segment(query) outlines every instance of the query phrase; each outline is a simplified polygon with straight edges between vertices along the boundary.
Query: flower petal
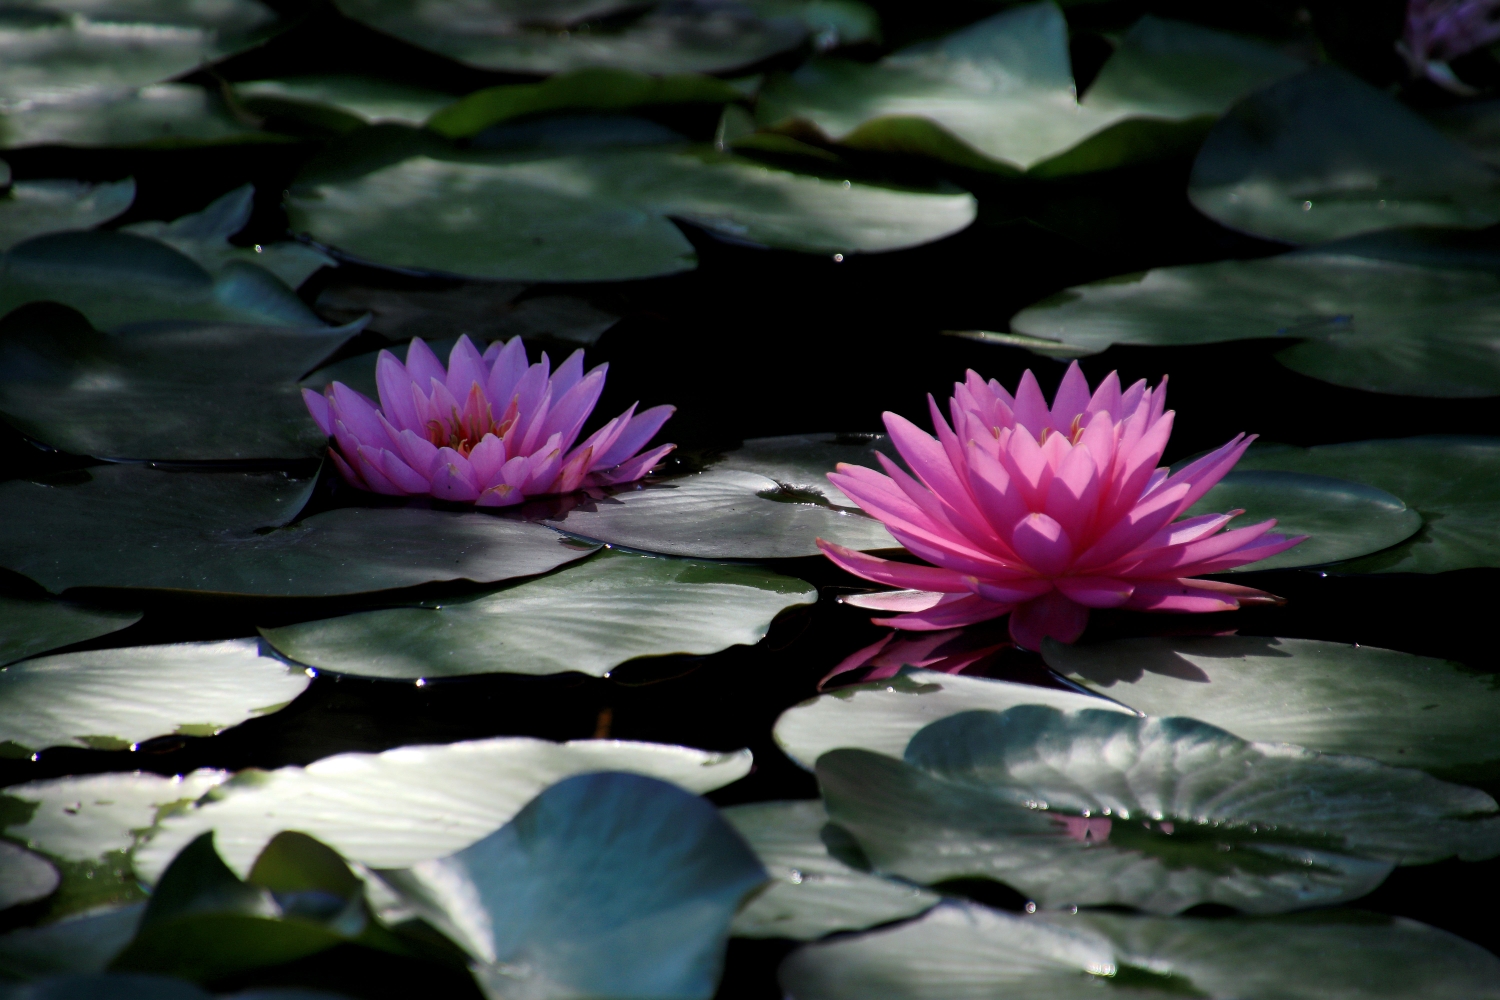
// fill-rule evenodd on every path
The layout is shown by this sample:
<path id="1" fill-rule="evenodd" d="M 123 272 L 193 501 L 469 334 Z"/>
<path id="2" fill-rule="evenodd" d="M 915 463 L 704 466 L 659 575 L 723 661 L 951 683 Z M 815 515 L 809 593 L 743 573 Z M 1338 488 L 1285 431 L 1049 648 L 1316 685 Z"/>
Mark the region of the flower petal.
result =
<path id="1" fill-rule="evenodd" d="M 1072 643 L 1081 635 L 1088 622 L 1089 609 L 1058 591 L 1054 591 L 1019 606 L 1010 614 L 1009 631 L 1015 642 L 1023 648 L 1035 651 L 1040 649 L 1044 638 L 1051 638 L 1062 643 Z"/>

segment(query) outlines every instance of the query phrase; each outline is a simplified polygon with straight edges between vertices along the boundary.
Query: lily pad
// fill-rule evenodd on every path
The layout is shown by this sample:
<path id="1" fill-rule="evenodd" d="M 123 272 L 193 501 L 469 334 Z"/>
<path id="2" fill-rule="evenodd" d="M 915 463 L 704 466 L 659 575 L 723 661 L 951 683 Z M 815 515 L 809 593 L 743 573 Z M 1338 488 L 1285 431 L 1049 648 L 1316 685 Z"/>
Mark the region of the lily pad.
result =
<path id="1" fill-rule="evenodd" d="M 750 773 L 751 752 L 717 753 L 670 745 L 608 740 L 582 740 L 559 744 L 532 738 L 501 737 L 435 746 L 409 746 L 378 753 L 343 753 L 300 767 L 244 771 L 191 808 L 166 817 L 134 855 L 135 870 L 148 882 L 153 882 L 179 850 L 202 833 L 214 829 L 220 855 L 235 873 L 243 875 L 268 841 L 282 829 L 295 829 L 323 841 L 348 859 L 376 868 L 404 868 L 461 850 L 510 821 L 538 792 L 570 775 L 606 770 L 623 771 L 668 780 L 696 794 L 719 788 Z"/>
<path id="2" fill-rule="evenodd" d="M 1240 95 L 1299 69 L 1301 64 L 1267 47 L 1189 24 L 1154 18 L 1143 19 L 1127 35 L 1082 102 L 1078 101 L 1069 58 L 1067 24 L 1055 3 L 1043 2 L 1014 7 L 937 41 L 914 45 L 871 65 L 836 59 L 818 59 L 766 84 L 755 113 L 762 126 L 787 128 L 797 121 L 811 124 L 832 140 L 854 148 L 920 154 L 972 168 L 1011 173 L 1036 169 L 1039 174 L 1064 174 L 1111 167 L 1196 142 L 1204 129 L 1197 123 L 1180 132 L 1177 122 L 1221 112 Z"/>
<path id="3" fill-rule="evenodd" d="M 607 551 L 546 577 L 487 594 L 447 600 L 433 607 L 384 609 L 260 631 L 286 656 L 314 667 L 351 675 L 411 679 L 498 672 L 548 674 L 575 671 L 600 677 L 635 656 L 712 653 L 735 644 L 752 645 L 764 637 L 774 616 L 787 608 L 816 602 L 818 589 L 799 580 L 754 568 Z"/>
<path id="4" fill-rule="evenodd" d="M 1322 565 L 1366 555 L 1394 546 L 1415 534 L 1422 527 L 1422 517 L 1394 495 L 1370 486 L 1326 476 L 1287 472 L 1243 470 L 1230 472 L 1186 513 L 1186 517 L 1243 508 L 1238 524 L 1251 524 L 1275 517 L 1279 534 L 1311 536 L 1292 549 L 1267 559 L 1236 568 L 1240 571 L 1256 571 Z"/>
<path id="5" fill-rule="evenodd" d="M 419 86 L 366 76 L 347 74 L 311 74 L 233 83 L 233 91 L 250 114 L 272 117 L 306 115 L 326 108 L 350 117 L 354 126 L 386 121 L 420 127 L 435 113 L 455 102 L 453 95 Z"/>
<path id="6" fill-rule="evenodd" d="M 790 1000 L 858 1000 L 875 995 L 890 1000 L 980 1000 L 996 996 L 1078 1000 L 1110 994 L 1110 986 L 1143 1000 L 1189 997 L 1217 1000 L 1273 996 L 1287 1000 L 1324 1000 L 1332 997 L 1383 1000 L 1431 995 L 1495 998 L 1500 962 L 1479 946 L 1415 921 L 1353 911 L 1330 911 L 1271 918 L 1166 918 L 1083 911 L 1076 914 L 1049 913 L 1023 917 L 964 902 L 947 902 L 915 922 L 807 946 L 785 959 L 778 977 Z"/>
<path id="7" fill-rule="evenodd" d="M 15 979 L 27 979 L 67 973 L 86 974 L 103 972 L 110 961 L 133 937 L 144 908 L 144 902 L 125 906 L 111 907 L 72 916 L 44 925 L 18 929 L 0 936 L 0 972 Z"/>
<path id="8" fill-rule="evenodd" d="M 850 866 L 829 849 L 828 815 L 820 801 L 781 801 L 738 805 L 723 810 L 723 817 L 744 837 L 773 878 L 771 884 L 755 897 L 736 915 L 731 933 L 738 937 L 813 940 L 837 931 L 861 929 L 914 916 L 934 906 L 941 897 L 925 889 L 872 874 Z"/>
<path id="9" fill-rule="evenodd" d="M 100 609 L 64 602 L 0 597 L 0 666 L 43 653 L 53 649 L 105 635 L 130 626 L 141 619 L 141 612 Z"/>
<path id="10" fill-rule="evenodd" d="M 346 327 L 298 330 L 285 327 L 179 322 L 141 324 L 116 333 L 98 333 L 75 313 L 40 308 L 16 313 L 0 321 L 0 412 L 9 423 L 32 438 L 69 453 L 115 459 L 208 460 L 299 458 L 322 454 L 327 439 L 307 415 L 297 380 L 332 354 L 356 332 Z"/>
<path id="11" fill-rule="evenodd" d="M 1317 446 L 1305 449 L 1287 446 L 1254 446 L 1240 462 L 1238 469 L 1280 470 L 1328 475 L 1369 485 L 1400 497 L 1423 517 L 1423 528 L 1408 540 L 1388 550 L 1338 566 L 1340 572 L 1402 572 L 1433 573 L 1467 568 L 1500 566 L 1500 439 L 1462 436 L 1429 436 Z"/>
<path id="12" fill-rule="evenodd" d="M 218 94 L 193 84 L 160 83 L 142 87 L 89 87 L 32 93 L 10 106 L 0 97 L 0 149 L 54 145 L 89 148 L 102 147 L 119 148 L 142 147 L 166 149 L 209 145 L 292 141 L 287 137 L 256 129 L 253 120 L 235 113 Z"/>
<path id="13" fill-rule="evenodd" d="M 904 462 L 884 434 L 847 433 L 841 434 L 824 433 L 773 437 L 747 440 L 739 448 L 710 463 L 714 470 L 752 473 L 773 479 L 786 491 L 812 495 L 811 500 L 821 497 L 829 505 L 856 510 L 857 506 L 827 479 L 827 474 L 835 471 L 840 462 L 879 469 L 877 451 L 904 466 Z"/>
<path id="14" fill-rule="evenodd" d="M 87 229 L 113 218 L 129 208 L 135 197 L 135 184 L 132 178 L 120 181 L 95 184 L 68 180 L 38 180 L 12 182 L 0 197 L 0 252 L 31 237 L 64 230 Z"/>
<path id="15" fill-rule="evenodd" d="M 840 748 L 859 748 L 899 759 L 911 738 L 928 724 L 955 714 L 976 709 L 1003 711 L 1018 705 L 1035 704 L 1051 706 L 1066 711 L 1089 708 L 1134 714 L 1132 710 L 1105 698 L 1068 690 L 907 668 L 889 680 L 854 685 L 805 701 L 784 711 L 774 726 L 775 743 L 795 762 L 810 771 L 825 753 Z"/>
<path id="16" fill-rule="evenodd" d="M 708 149 L 670 145 L 595 148 L 585 154 L 545 149 L 511 153 L 461 152 L 415 134 L 399 135 L 382 126 L 395 149 L 378 168 L 352 167 L 340 176 L 330 166 L 310 167 L 293 187 L 286 202 L 291 226 L 362 261 L 423 272 L 524 281 L 606 281 L 658 276 L 696 267 L 692 246 L 668 217 L 682 218 L 737 240 L 814 253 L 874 252 L 910 247 L 945 237 L 970 225 L 977 211 L 973 195 L 896 189 L 797 174 Z"/>
<path id="17" fill-rule="evenodd" d="M 800 17 L 758 17 L 751 5 L 696 0 L 658 5 L 615 2 L 551 5 L 524 2 L 477 5 L 454 1 L 414 3 L 410 0 L 335 0 L 342 13 L 379 30 L 476 68 L 495 71 L 547 74 L 597 65 L 661 73 L 719 73 L 749 66 L 801 44 L 809 32 Z M 608 14 L 618 15 L 610 21 L 579 30 L 563 30 Z M 633 8 L 640 12 L 632 17 L 625 13 Z"/>
<path id="18" fill-rule="evenodd" d="M 278 709 L 296 698 L 311 681 L 307 674 L 271 657 L 261 656 L 256 640 L 244 639 L 73 652 L 24 661 L 0 671 L 0 744 L 29 751 L 72 744 L 99 749 L 125 749 L 160 735 L 211 735 L 253 717 Z"/>
<path id="19" fill-rule="evenodd" d="M 537 507 L 547 525 L 586 539 L 661 554 L 712 559 L 770 559 L 818 555 L 817 537 L 855 549 L 868 550 L 900 547 L 879 522 L 861 513 L 832 509 L 823 498 L 785 490 L 773 479 L 752 473 L 712 469 L 706 472 L 649 482 L 595 501 L 586 497 L 565 497 L 547 507 Z"/>
<path id="20" fill-rule="evenodd" d="M 755 856 L 708 802 L 664 782 L 635 774 L 603 773 L 568 777 L 542 792 L 501 829 L 457 854 L 385 876 L 418 903 L 418 909 L 475 958 L 472 969 L 491 997 L 629 997 L 707 1000 L 716 993 L 731 921 L 744 898 L 768 878 Z"/>
<path id="21" fill-rule="evenodd" d="M 1274 84 L 1242 100 L 1210 131 L 1194 165 L 1188 193 L 1193 204 L 1216 221 L 1253 234 L 1294 243 L 1316 242 L 1372 230 L 1412 225 L 1482 228 L 1500 221 L 1500 176 L 1476 156 L 1391 97 L 1334 66 L 1319 66 Z"/>
<path id="22" fill-rule="evenodd" d="M 0 841 L 0 911 L 13 906 L 36 901 L 44 898 L 56 890 L 60 880 L 57 870 L 44 858 L 6 841 Z"/>
<path id="23" fill-rule="evenodd" d="M 863 750 L 840 749 L 821 756 L 817 771 L 831 819 L 854 835 L 876 870 L 928 883 L 973 875 L 1005 881 L 1046 907 L 1118 904 L 1170 914 L 1207 901 L 1255 913 L 1271 913 L 1345 901 L 1370 892 L 1397 864 L 1423 864 L 1453 855 L 1472 860 L 1500 854 L 1500 814 L 1493 799 L 1481 791 L 1443 782 L 1415 769 L 1393 768 L 1358 756 L 1326 755 L 1287 744 L 1251 743 L 1201 721 L 1180 717 L 1146 718 L 1089 708 L 1068 714 L 1043 705 L 1023 705 L 1003 712 L 971 711 L 926 726 L 907 746 L 904 762 Z"/>
<path id="24" fill-rule="evenodd" d="M 314 306 L 320 315 L 333 322 L 346 323 L 369 317 L 367 329 L 399 342 L 420 336 L 440 355 L 439 343 L 450 344 L 465 335 L 482 350 L 482 343 L 520 336 L 529 340 L 543 338 L 589 347 L 621 319 L 573 295 L 546 294 L 517 299 L 530 286 L 515 282 L 485 281 L 438 289 L 391 289 L 351 283 L 332 284 L 320 293 Z M 374 378 L 376 352 L 344 359 L 326 373 L 314 372 L 304 383 L 320 387 L 335 379 L 376 398 Z M 392 348 L 399 358 L 405 355 L 404 349 Z"/>
<path id="25" fill-rule="evenodd" d="M 1322 752 L 1361 755 L 1395 766 L 1420 768 L 1447 780 L 1471 783 L 1492 782 L 1500 773 L 1500 735 L 1492 724 L 1500 708 L 1495 674 L 1473 672 L 1453 662 L 1371 647 L 1298 639 L 1221 636 L 1131 639 L 1085 646 L 1044 643 L 1044 656 L 1052 669 L 1152 716 L 1191 716 L 1254 741 L 1292 743 Z"/>
<path id="26" fill-rule="evenodd" d="M 1500 395 L 1500 370 L 1492 324 L 1500 312 L 1500 277 L 1475 268 L 1432 266 L 1374 257 L 1393 248 L 1333 245 L 1269 258 L 1168 267 L 1079 286 L 1020 311 L 1010 322 L 1014 331 L 1076 349 L 1077 353 L 1095 353 L 1115 343 L 1172 346 L 1258 338 L 1298 339 L 1303 342 L 1280 352 L 1276 359 L 1295 370 L 1332 383 L 1368 391 L 1446 397 Z"/>
<path id="27" fill-rule="evenodd" d="M 165 471 L 138 465 L 97 466 L 48 483 L 16 480 L 0 483 L 0 566 L 25 574 L 56 593 L 72 587 L 128 587 L 269 596 L 325 596 L 376 591 L 456 579 L 490 582 L 545 573 L 594 551 L 545 527 L 479 513 L 410 508 L 339 508 L 288 525 L 309 497 L 315 481 L 271 473 Z"/>

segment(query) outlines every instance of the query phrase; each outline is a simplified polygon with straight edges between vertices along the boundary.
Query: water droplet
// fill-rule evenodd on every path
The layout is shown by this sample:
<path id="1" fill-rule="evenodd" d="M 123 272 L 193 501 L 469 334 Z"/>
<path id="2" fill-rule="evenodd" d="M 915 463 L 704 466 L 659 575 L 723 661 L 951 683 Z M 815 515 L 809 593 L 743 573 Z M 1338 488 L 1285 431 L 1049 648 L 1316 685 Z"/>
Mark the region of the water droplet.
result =
<path id="1" fill-rule="evenodd" d="M 316 678 L 318 675 L 317 671 L 313 668 L 309 667 L 304 669 L 304 673 L 310 678 Z"/>
<path id="2" fill-rule="evenodd" d="M 1303 211 L 1310 211 L 1314 204 L 1310 201 L 1304 201 L 1301 206 Z"/>
<path id="3" fill-rule="evenodd" d="M 1028 900 L 1025 904 L 1024 911 L 1029 914 L 1034 914 L 1037 910 L 1037 904 L 1033 901 Z"/>
<path id="4" fill-rule="evenodd" d="M 256 244 L 253 249 L 255 253 L 260 253 L 264 252 L 262 245 Z"/>
<path id="5" fill-rule="evenodd" d="M 792 869 L 790 872 L 789 879 L 793 884 L 801 884 L 804 879 L 803 873 L 796 869 Z"/>
<path id="6" fill-rule="evenodd" d="M 833 262 L 843 262 L 845 256 L 841 253 L 836 253 L 832 255 Z"/>
<path id="7" fill-rule="evenodd" d="M 849 190 L 853 187 L 851 181 L 846 179 L 842 182 L 842 186 L 845 190 Z"/>
<path id="8" fill-rule="evenodd" d="M 415 682 L 415 686 L 419 688 L 424 687 L 427 683 L 425 678 L 418 678 Z"/>

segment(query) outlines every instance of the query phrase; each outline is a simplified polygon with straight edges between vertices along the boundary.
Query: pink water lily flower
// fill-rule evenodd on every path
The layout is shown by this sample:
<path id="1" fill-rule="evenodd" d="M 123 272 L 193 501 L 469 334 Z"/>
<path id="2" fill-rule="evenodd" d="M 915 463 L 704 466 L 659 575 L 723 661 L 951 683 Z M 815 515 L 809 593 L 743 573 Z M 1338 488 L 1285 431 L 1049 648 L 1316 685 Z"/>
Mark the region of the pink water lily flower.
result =
<path id="1" fill-rule="evenodd" d="M 446 369 L 422 339 L 412 339 L 404 366 L 388 351 L 381 351 L 375 365 L 380 405 L 338 381 L 319 393 L 303 389 L 304 400 L 315 421 L 335 443 L 329 454 L 345 480 L 358 488 L 389 495 L 424 495 L 480 506 L 507 506 L 532 496 L 570 492 L 583 487 L 628 482 L 641 478 L 676 446 L 667 444 L 637 455 L 676 409 L 659 405 L 637 414 L 634 405 L 575 446 L 575 441 L 604 387 L 607 364 L 584 373 L 582 349 L 574 352 L 552 373 L 546 353 L 530 365 L 521 338 L 491 345 L 482 355 L 465 335 L 453 347 Z"/>
<path id="2" fill-rule="evenodd" d="M 1174 413 L 1164 412 L 1165 382 L 1153 389 L 1142 380 L 1123 392 L 1114 372 L 1092 393 L 1076 361 L 1068 370 L 1049 408 L 1032 372 L 1025 372 L 1015 396 L 971 371 L 950 400 L 951 428 L 929 395 L 936 439 L 895 413 L 883 415 L 890 439 L 915 476 L 880 454 L 885 473 L 843 463 L 828 478 L 915 555 L 935 565 L 890 561 L 820 540 L 817 544 L 836 564 L 862 578 L 905 589 L 847 598 L 849 604 L 898 614 L 875 623 L 919 631 L 954 628 L 1010 614 L 1009 633 L 1021 647 L 1037 650 L 1045 636 L 1071 643 L 1082 633 L 1093 607 L 1173 612 L 1212 612 L 1278 600 L 1261 590 L 1193 577 L 1237 567 L 1284 551 L 1304 539 L 1268 534 L 1275 520 L 1221 532 L 1240 511 L 1177 519 L 1231 469 L 1254 438 L 1242 435 L 1174 473 L 1157 466 L 1169 439 Z"/>

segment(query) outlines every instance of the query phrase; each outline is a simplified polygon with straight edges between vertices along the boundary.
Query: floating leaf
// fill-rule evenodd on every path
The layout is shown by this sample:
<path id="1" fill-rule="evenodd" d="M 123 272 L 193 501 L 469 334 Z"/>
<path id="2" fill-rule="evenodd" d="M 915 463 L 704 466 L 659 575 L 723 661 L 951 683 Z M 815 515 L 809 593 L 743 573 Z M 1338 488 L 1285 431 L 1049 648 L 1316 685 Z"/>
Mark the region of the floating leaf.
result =
<path id="1" fill-rule="evenodd" d="M 1260 236 L 1298 243 L 1315 242 L 1372 230 L 1411 225 L 1483 228 L 1500 220 L 1500 176 L 1471 153 L 1386 94 L 1334 66 L 1318 66 L 1259 91 L 1237 104 L 1210 132 L 1194 165 L 1188 193 L 1195 207 L 1223 224 Z"/>
<path id="2" fill-rule="evenodd" d="M 13 480 L 0 483 L 0 566 L 28 575 L 55 593 L 74 587 L 129 587 L 270 596 L 325 596 L 376 591 L 456 579 L 491 582 L 548 572 L 593 550 L 544 527 L 482 513 L 409 508 L 339 508 L 288 525 L 310 496 L 314 481 L 270 473 L 164 471 L 137 465 L 98 466 L 48 482 Z"/>
<path id="3" fill-rule="evenodd" d="M 794 435 L 747 440 L 737 449 L 711 463 L 713 470 L 747 472 L 771 478 L 786 490 L 822 497 L 829 505 L 857 509 L 856 505 L 826 478 L 842 462 L 881 470 L 876 453 L 882 453 L 904 467 L 904 462 L 883 434 L 849 433 Z"/>
<path id="4" fill-rule="evenodd" d="M 831 818 L 855 837 L 876 869 L 928 883 L 971 875 L 1004 880 L 1044 906 L 1121 904 L 1171 914 L 1206 901 L 1264 914 L 1337 902 L 1371 892 L 1396 864 L 1422 864 L 1455 854 L 1470 860 L 1500 854 L 1500 819 L 1494 800 L 1479 790 L 1448 784 L 1413 769 L 1388 767 L 1364 758 L 1321 754 L 1286 744 L 1252 743 L 1196 719 L 1147 718 L 1090 708 L 1067 714 L 1043 705 L 1022 705 L 1003 712 L 969 711 L 932 723 L 910 740 L 903 762 L 864 750 L 840 748 L 820 757 L 817 772 Z"/>
<path id="5" fill-rule="evenodd" d="M 803 947 L 782 963 L 779 979 L 790 1000 L 861 1000 L 875 995 L 890 1000 L 979 1000 L 1000 995 L 1075 1000 L 1110 994 L 1109 986 L 1142 1000 L 1188 997 L 1216 1000 L 1274 996 L 1291 1000 L 1354 997 L 1376 1000 L 1426 996 L 1498 997 L 1495 983 L 1500 963 L 1481 947 L 1416 921 L 1351 911 L 1329 911 L 1274 918 L 1162 918 L 1087 911 L 1017 916 L 965 902 L 948 902 L 909 924 Z"/>
<path id="6" fill-rule="evenodd" d="M 1457 663 L 1377 648 L 1299 639 L 1224 636 L 1132 639 L 1085 646 L 1044 645 L 1044 656 L 1053 669 L 1150 715 L 1195 717 L 1249 740 L 1297 744 L 1320 752 L 1361 755 L 1392 765 L 1420 768 L 1444 779 L 1469 783 L 1488 782 L 1500 775 L 1500 735 L 1492 724 L 1500 710 L 1500 694 L 1493 674 L 1472 672 Z"/>
<path id="7" fill-rule="evenodd" d="M 860 929 L 913 916 L 937 904 L 939 895 L 911 885 L 877 876 L 850 866 L 830 849 L 828 818 L 821 801 L 783 801 L 738 805 L 723 810 L 723 816 L 744 837 L 774 879 L 768 887 L 750 900 L 734 919 L 733 936 L 757 938 L 774 937 L 811 941 L 836 931 Z"/>
<path id="8" fill-rule="evenodd" d="M 1377 552 L 1404 541 L 1421 529 L 1422 517 L 1397 497 L 1368 485 L 1318 475 L 1284 472 L 1243 470 L 1230 472 L 1186 513 L 1185 517 L 1241 509 L 1245 511 L 1237 523 L 1248 525 L 1275 517 L 1278 534 L 1311 536 L 1289 551 L 1236 569 L 1242 572 L 1327 564 Z"/>
<path id="9" fill-rule="evenodd" d="M 97 333 L 76 312 L 35 308 L 0 319 L 0 410 L 8 422 L 32 438 L 72 454 L 173 461 L 296 458 L 321 455 L 327 440 L 307 413 L 297 380 L 333 353 L 356 332 L 348 328 L 291 329 L 284 327 L 178 322 L 141 324 L 116 333 Z"/>
<path id="10" fill-rule="evenodd" d="M 379 30 L 480 69 L 520 73 L 552 73 L 592 66 L 604 66 L 660 73 L 719 73 L 749 66 L 800 45 L 808 33 L 804 22 L 796 17 L 759 18 L 751 4 L 724 5 L 705 0 L 643 5 L 608 1 L 561 5 L 518 2 L 478 5 L 452 1 L 415 3 L 410 0 L 335 0 L 344 14 Z M 581 30 L 561 30 L 611 14 L 625 16 Z"/>
<path id="11" fill-rule="evenodd" d="M 711 150 L 660 145 L 594 148 L 585 153 L 543 149 L 514 153 L 463 152 L 382 126 L 391 145 L 409 154 L 390 153 L 374 170 L 365 164 L 335 175 L 332 165 L 308 170 L 292 188 L 287 204 L 291 226 L 359 259 L 385 266 L 474 277 L 537 281 L 602 281 L 648 277 L 692 269 L 696 263 L 691 245 L 668 217 L 682 218 L 737 240 L 817 253 L 893 250 L 930 242 L 965 228 L 977 212 L 972 195 L 914 191 L 800 175 Z M 350 137 L 351 150 L 378 137 Z"/>
<path id="12" fill-rule="evenodd" d="M 921 154 L 972 168 L 1010 172 L 1032 170 L 1047 176 L 1103 169 L 1196 143 L 1204 128 L 1195 122 L 1184 130 L 1177 121 L 1221 112 L 1240 95 L 1296 70 L 1300 64 L 1267 47 L 1188 24 L 1147 17 L 1131 29 L 1082 102 L 1078 101 L 1070 64 L 1067 25 L 1055 3 L 1045 2 L 1014 7 L 937 41 L 914 45 L 871 65 L 836 59 L 815 60 L 765 86 L 755 114 L 762 125 L 787 127 L 797 121 L 809 123 L 834 140 L 852 148 Z"/>
<path id="13" fill-rule="evenodd" d="M 133 937 L 144 908 L 144 902 L 67 917 L 52 923 L 15 930 L 0 936 L 0 972 L 17 980 L 65 973 L 86 974 L 103 972 L 109 962 Z"/>
<path id="14" fill-rule="evenodd" d="M 271 657 L 261 656 L 256 640 L 244 639 L 73 652 L 25 661 L 0 671 L 0 743 L 30 751 L 71 744 L 102 749 L 124 749 L 161 735 L 209 735 L 291 702 L 311 683 L 306 673 Z"/>
<path id="15" fill-rule="evenodd" d="M 861 513 L 830 509 L 823 497 L 785 490 L 774 480 L 752 473 L 712 469 L 706 472 L 649 482 L 596 501 L 576 495 L 534 509 L 546 515 L 544 523 L 586 539 L 662 554 L 713 559 L 765 559 L 818 555 L 815 539 L 821 538 L 852 548 L 864 550 L 900 547 L 879 522 Z"/>
<path id="16" fill-rule="evenodd" d="M 1257 446 L 1239 461 L 1239 469 L 1270 469 L 1328 475 L 1367 484 L 1398 496 L 1423 517 L 1423 528 L 1408 540 L 1391 549 L 1337 567 L 1342 572 L 1403 572 L 1434 573 L 1466 568 L 1500 566 L 1500 439 L 1462 436 L 1431 436 L 1316 446 L 1304 449 L 1287 446 Z"/>
<path id="17" fill-rule="evenodd" d="M 0 184 L 4 191 L 0 196 L 0 252 L 31 237 L 64 230 L 87 229 L 113 218 L 129 208 L 135 197 L 135 184 L 132 178 L 120 181 L 95 184 L 68 180 L 37 180 Z M 0 182 L 8 178 L 8 167 L 0 170 Z"/>
<path id="18" fill-rule="evenodd" d="M 252 121 L 234 112 L 217 93 L 191 84 L 161 83 L 137 88 L 93 87 L 33 93 L 8 109 L 0 102 L 0 148 L 48 146 L 97 147 L 142 147 L 168 149 L 223 144 L 288 142 L 289 137 L 256 130 Z"/>
<path id="19" fill-rule="evenodd" d="M 65 602 L 0 597 L 0 666 L 43 653 L 53 649 L 105 635 L 130 626 L 141 619 L 141 612 L 98 609 Z"/>
<path id="20" fill-rule="evenodd" d="M 822 755 L 837 748 L 858 748 L 900 758 L 913 735 L 930 723 L 957 713 L 978 709 L 1001 711 L 1023 704 L 1042 704 L 1065 710 L 1093 708 L 1131 713 L 1130 709 L 1103 698 L 1061 689 L 907 668 L 891 679 L 844 687 L 789 708 L 777 719 L 773 734 L 778 746 L 795 762 L 811 771 Z"/>
<path id="21" fill-rule="evenodd" d="M 574 671 L 601 677 L 624 661 L 642 656 L 713 653 L 735 644 L 752 645 L 764 637 L 774 616 L 788 607 L 816 602 L 818 589 L 799 580 L 754 568 L 604 551 L 593 558 L 546 577 L 487 594 L 446 600 L 436 607 L 383 609 L 260 631 L 281 653 L 310 666 L 351 675 L 412 679 L 499 672 L 545 674 Z"/>
<path id="22" fill-rule="evenodd" d="M 9 1000 L 89 1000 L 96 997 L 107 997 L 111 1000 L 213 1000 L 214 996 L 190 982 L 173 977 L 136 973 L 101 972 L 95 973 L 51 976 L 16 987 L 4 995 Z M 303 1000 L 300 991 L 289 993 L 275 991 L 266 996 L 264 1000 Z M 240 1000 L 256 1000 L 255 992 L 236 994 Z M 330 1000 L 329 995 L 313 994 L 305 1000 Z"/>
<path id="23" fill-rule="evenodd" d="M 1376 259 L 1376 253 L 1397 256 L 1390 247 L 1333 245 L 1274 257 L 1162 268 L 1076 287 L 1021 311 L 1010 323 L 1021 334 L 1063 343 L 1081 353 L 1095 353 L 1117 343 L 1174 346 L 1260 338 L 1300 338 L 1304 342 L 1281 351 L 1276 359 L 1299 372 L 1340 385 L 1369 391 L 1449 397 L 1485 396 L 1500 393 L 1500 370 L 1492 324 L 1500 312 L 1500 278 L 1478 269 Z"/>
<path id="24" fill-rule="evenodd" d="M 248 112 L 274 119 L 299 118 L 316 122 L 328 122 L 327 111 L 350 118 L 340 131 L 363 124 L 389 121 L 419 127 L 435 113 L 454 102 L 451 94 L 414 85 L 366 76 L 347 74 L 310 74 L 233 83 L 233 91 Z"/>
<path id="25" fill-rule="evenodd" d="M 582 740 L 559 744 L 522 737 L 501 737 L 436 746 L 410 746 L 378 753 L 346 753 L 324 758 L 307 766 L 243 772 L 190 809 L 165 818 L 149 841 L 135 851 L 135 869 L 147 882 L 154 881 L 177 851 L 203 832 L 214 829 L 219 853 L 236 873 L 245 873 L 266 843 L 280 830 L 295 829 L 323 841 L 348 859 L 379 868 L 404 868 L 463 849 L 506 823 L 541 790 L 570 775 L 605 770 L 625 771 L 669 780 L 692 792 L 705 792 L 738 780 L 750 771 L 750 752 L 714 753 L 677 746 L 608 740 Z"/>
<path id="26" fill-rule="evenodd" d="M 33 902 L 44 898 L 54 892 L 60 881 L 58 872 L 46 859 L 5 841 L 0 841 L 0 910 L 21 904 Z"/>
<path id="27" fill-rule="evenodd" d="M 385 876 L 417 904 L 417 910 L 471 953 L 475 975 L 491 996 L 570 997 L 585 996 L 709 1000 L 718 985 L 731 918 L 745 897 L 768 877 L 753 853 L 706 801 L 664 782 L 634 774 L 602 773 L 568 777 L 542 792 L 502 828 L 457 854 Z"/>

